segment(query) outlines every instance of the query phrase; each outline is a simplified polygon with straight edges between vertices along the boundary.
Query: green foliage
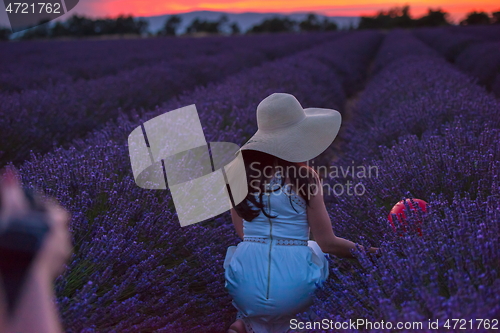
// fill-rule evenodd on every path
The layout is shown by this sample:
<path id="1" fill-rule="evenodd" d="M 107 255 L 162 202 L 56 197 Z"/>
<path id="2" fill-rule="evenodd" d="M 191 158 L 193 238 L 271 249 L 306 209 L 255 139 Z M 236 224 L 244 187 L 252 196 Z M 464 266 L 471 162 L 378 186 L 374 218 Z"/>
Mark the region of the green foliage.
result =
<path id="1" fill-rule="evenodd" d="M 377 15 L 371 17 L 363 16 L 357 29 L 385 29 L 402 28 L 425 27 L 433 27 L 450 25 L 448 18 L 448 14 L 439 8 L 435 10 L 429 8 L 427 14 L 417 19 L 413 19 L 410 14 L 410 6 L 406 6 L 402 7 L 396 7 L 392 8 L 387 11 L 379 11 Z"/>
<path id="2" fill-rule="evenodd" d="M 450 25 L 448 18 L 449 15 L 441 9 L 433 10 L 429 8 L 427 13 L 428 14 L 416 20 L 416 26 L 423 27 L 433 27 Z"/>
<path id="3" fill-rule="evenodd" d="M 127 16 L 121 15 L 114 19 L 110 18 L 98 19 L 94 20 L 83 16 L 74 15 L 64 22 L 57 22 L 53 25 L 47 24 L 49 20 L 41 21 L 39 25 L 25 31 L 21 38 L 22 39 L 52 38 L 56 37 L 71 36 L 81 37 L 114 34 L 141 34 L 147 31 L 148 22 L 144 20 L 136 20 L 131 16 Z"/>
<path id="4" fill-rule="evenodd" d="M 469 13 L 465 19 L 460 22 L 460 25 L 485 25 L 490 23 L 490 19 L 489 15 L 485 12 L 478 12 L 474 11 Z"/>
<path id="5" fill-rule="evenodd" d="M 325 18 L 324 17 L 322 24 L 322 31 L 334 31 L 338 30 L 338 27 L 336 23 Z"/>
<path id="6" fill-rule="evenodd" d="M 492 14 L 491 23 L 496 24 L 500 24 L 500 11 L 496 11 L 498 12 L 492 12 Z"/>
<path id="7" fill-rule="evenodd" d="M 246 32 L 251 33 L 263 33 L 268 32 L 272 33 L 285 32 L 292 32 L 296 31 L 297 23 L 296 21 L 289 19 L 291 18 L 285 17 L 281 18 L 277 16 L 272 18 L 266 19 L 261 23 L 257 25 L 255 25 Z"/>
<path id="8" fill-rule="evenodd" d="M 158 33 L 158 35 L 163 36 L 176 36 L 177 34 L 177 30 L 179 26 L 182 21 L 181 17 L 177 15 L 171 15 L 166 21 L 163 27 Z"/>
<path id="9" fill-rule="evenodd" d="M 434 27 L 450 25 L 449 18 L 449 14 L 445 12 L 440 8 L 435 9 L 428 8 L 427 14 L 417 19 L 413 19 L 410 15 L 410 8 L 408 5 L 401 7 L 394 7 L 386 11 L 383 10 L 378 12 L 375 16 L 363 16 L 357 29 L 384 29 L 403 28 L 426 27 Z M 490 17 L 486 12 L 479 12 L 473 11 L 468 13 L 466 18 L 460 22 L 460 25 L 477 25 L 496 24 L 500 23 L 500 11 L 492 12 Z"/>
<path id="10" fill-rule="evenodd" d="M 305 31 L 317 31 L 321 30 L 321 26 L 319 21 L 316 15 L 311 13 L 312 14 L 308 14 L 307 18 L 303 20 L 303 21 L 299 23 L 300 30 Z"/>
<path id="11" fill-rule="evenodd" d="M 241 32 L 241 30 L 239 26 L 236 22 L 234 22 L 230 25 L 231 33 L 232 34 L 240 34 Z"/>
<path id="12" fill-rule="evenodd" d="M 305 19 L 299 22 L 298 22 L 287 17 L 282 18 L 277 16 L 263 21 L 262 23 L 255 25 L 246 32 L 251 33 L 263 33 L 286 32 L 296 32 L 298 31 L 303 32 L 326 31 L 334 31 L 338 29 L 338 27 L 335 22 L 329 20 L 325 17 L 322 21 L 315 13 L 309 13 Z"/>
<path id="13" fill-rule="evenodd" d="M 306 32 L 313 31 L 334 31 L 338 29 L 338 27 L 335 22 L 331 21 L 330 21 L 326 18 L 324 18 L 322 22 L 315 14 L 311 13 L 306 17 L 306 18 L 298 24 L 301 32 L 302 31 Z"/>
<path id="14" fill-rule="evenodd" d="M 382 29 L 405 28 L 410 28 L 415 26 L 415 21 L 411 18 L 409 13 L 410 9 L 409 6 L 405 6 L 401 7 L 394 7 L 386 11 L 379 11 L 377 15 L 372 17 L 362 16 L 359 24 L 358 29 Z"/>
<path id="15" fill-rule="evenodd" d="M 206 20 L 202 20 L 196 17 L 187 28 L 186 31 L 188 33 L 210 33 L 217 34 L 223 32 L 224 26 L 228 23 L 228 19 L 226 15 L 222 15 L 219 20 L 213 21 Z"/>

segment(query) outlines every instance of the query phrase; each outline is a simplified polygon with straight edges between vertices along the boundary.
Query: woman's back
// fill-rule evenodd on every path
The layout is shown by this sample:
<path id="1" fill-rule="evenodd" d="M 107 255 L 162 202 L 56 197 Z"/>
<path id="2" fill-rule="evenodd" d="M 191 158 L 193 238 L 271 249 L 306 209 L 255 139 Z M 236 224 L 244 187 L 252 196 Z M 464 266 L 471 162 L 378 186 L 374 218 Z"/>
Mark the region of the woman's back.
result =
<path id="1" fill-rule="evenodd" d="M 309 238 L 309 226 L 307 218 L 306 203 L 302 197 L 292 190 L 290 184 L 281 185 L 281 178 L 278 172 L 276 177 L 272 179 L 266 189 L 269 193 L 264 193 L 262 197 L 263 208 L 269 216 L 273 216 L 273 218 L 268 218 L 261 210 L 258 216 L 251 221 L 244 221 L 243 224 L 245 237 L 271 237 L 276 238 L 307 241 Z"/>
<path id="2" fill-rule="evenodd" d="M 272 217 L 267 217 L 262 211 L 251 221 L 243 221 L 244 241 L 235 246 L 228 248 L 224 265 L 225 269 L 226 287 L 233 297 L 233 304 L 238 310 L 239 318 L 243 319 L 249 332 L 287 332 L 290 321 L 296 313 L 305 311 L 312 303 L 314 290 L 328 277 L 328 262 L 318 246 L 313 242 L 308 242 L 309 230 L 305 200 L 287 186 L 279 188 L 280 180 L 275 178 L 270 184 L 275 191 L 262 194 L 263 209 Z"/>

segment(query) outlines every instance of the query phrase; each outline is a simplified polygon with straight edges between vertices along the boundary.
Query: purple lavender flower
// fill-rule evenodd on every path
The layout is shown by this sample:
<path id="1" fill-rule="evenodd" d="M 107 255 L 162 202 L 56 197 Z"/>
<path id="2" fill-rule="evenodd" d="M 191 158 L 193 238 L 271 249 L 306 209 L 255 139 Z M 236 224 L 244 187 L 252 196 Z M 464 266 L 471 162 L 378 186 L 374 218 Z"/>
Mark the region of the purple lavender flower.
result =
<path id="1" fill-rule="evenodd" d="M 496 77 L 500 71 L 500 42 L 486 42 L 488 43 L 475 44 L 468 47 L 458 56 L 455 63 L 458 68 L 474 77 L 478 79 L 478 83 L 484 86 L 490 91 Z"/>

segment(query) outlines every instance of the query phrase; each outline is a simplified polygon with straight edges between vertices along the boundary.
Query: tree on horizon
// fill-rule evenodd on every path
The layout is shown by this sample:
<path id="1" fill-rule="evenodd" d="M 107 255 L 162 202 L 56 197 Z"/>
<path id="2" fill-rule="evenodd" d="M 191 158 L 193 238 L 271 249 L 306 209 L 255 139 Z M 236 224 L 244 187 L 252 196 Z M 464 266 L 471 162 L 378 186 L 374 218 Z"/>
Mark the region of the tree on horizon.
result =
<path id="1" fill-rule="evenodd" d="M 485 25 L 490 24 L 490 19 L 489 15 L 485 12 L 481 12 L 473 11 L 469 13 L 468 13 L 465 19 L 460 22 L 460 25 Z"/>
<path id="2" fill-rule="evenodd" d="M 178 15 L 173 15 L 169 16 L 169 17 L 165 22 L 164 26 L 158 31 L 157 35 L 162 36 L 176 36 L 177 34 L 177 30 L 182 22 L 182 18 Z"/>
<path id="3" fill-rule="evenodd" d="M 223 14 L 218 20 L 212 21 L 207 20 L 203 20 L 197 17 L 193 20 L 186 30 L 186 33 L 190 34 L 191 33 L 205 33 L 218 34 L 224 32 L 224 26 L 228 24 L 229 19 L 228 19 L 227 15 Z"/>

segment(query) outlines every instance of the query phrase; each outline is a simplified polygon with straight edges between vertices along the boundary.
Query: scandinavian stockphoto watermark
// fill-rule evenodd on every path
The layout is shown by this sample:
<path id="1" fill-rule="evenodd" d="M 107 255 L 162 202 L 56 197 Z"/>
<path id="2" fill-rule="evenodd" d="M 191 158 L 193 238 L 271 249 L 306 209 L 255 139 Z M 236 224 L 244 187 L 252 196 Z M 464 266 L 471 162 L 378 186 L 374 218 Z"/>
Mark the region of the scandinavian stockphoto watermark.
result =
<path id="1" fill-rule="evenodd" d="M 362 196 L 367 192 L 364 184 L 364 180 L 374 178 L 378 178 L 379 174 L 378 166 L 368 165 L 369 166 L 361 165 L 355 165 L 353 160 L 350 165 L 341 165 L 319 166 L 311 166 L 317 173 L 331 180 L 330 182 L 322 182 L 322 188 L 325 195 L 336 196 L 341 196 L 345 195 L 350 196 Z"/>
<path id="2" fill-rule="evenodd" d="M 129 155 L 136 184 L 144 189 L 167 189 L 167 184 L 171 193 L 181 227 L 203 221 L 223 213 L 227 211 L 244 200 L 248 193 L 248 188 L 245 168 L 239 146 L 233 143 L 225 142 L 206 142 L 204 133 L 194 104 L 165 113 L 147 121 L 133 130 L 128 138 Z"/>
<path id="3" fill-rule="evenodd" d="M 365 194 L 366 190 L 363 180 L 370 178 L 378 178 L 378 166 L 373 166 L 355 165 L 353 160 L 351 165 L 344 166 L 344 165 L 315 166 L 313 161 L 308 161 L 302 165 L 274 166 L 267 165 L 263 166 L 258 162 L 254 162 L 250 163 L 250 167 L 251 173 L 249 181 L 249 186 L 252 193 L 260 194 L 261 188 L 259 185 L 261 179 L 272 179 L 273 176 L 278 175 L 287 180 L 282 186 L 281 183 L 274 183 L 266 191 L 271 190 L 271 194 L 279 195 L 281 192 L 288 193 L 292 190 L 298 193 L 308 193 L 311 195 L 316 195 L 321 191 L 322 195 L 333 196 L 361 196 Z M 298 179 L 311 177 L 311 170 L 321 176 L 319 182 L 310 182 L 306 184 Z M 326 183 L 324 179 L 330 179 Z"/>

